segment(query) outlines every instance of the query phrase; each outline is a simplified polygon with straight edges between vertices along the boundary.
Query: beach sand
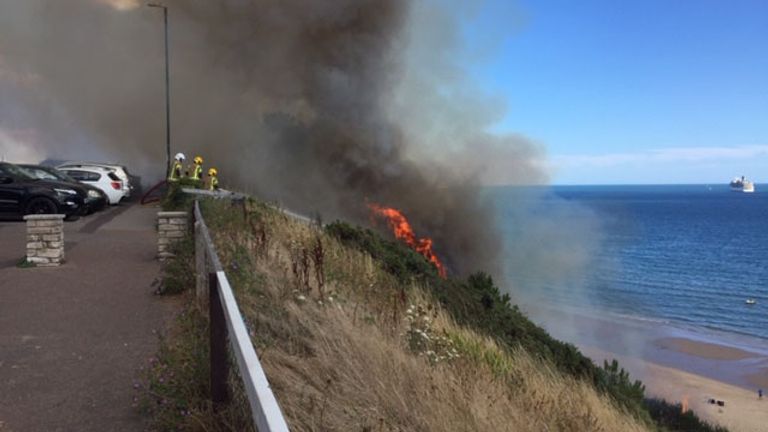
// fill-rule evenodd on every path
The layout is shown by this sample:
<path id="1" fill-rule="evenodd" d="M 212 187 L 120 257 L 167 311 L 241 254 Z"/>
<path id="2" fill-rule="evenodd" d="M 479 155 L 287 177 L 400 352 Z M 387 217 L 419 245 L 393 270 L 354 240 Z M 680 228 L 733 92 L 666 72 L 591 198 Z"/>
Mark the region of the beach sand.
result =
<path id="1" fill-rule="evenodd" d="M 654 343 L 659 347 L 663 349 L 672 349 L 678 352 L 702 358 L 717 360 L 741 360 L 753 357 L 757 354 L 740 349 L 707 342 L 695 341 L 679 337 L 660 338 Z"/>
<path id="2" fill-rule="evenodd" d="M 768 392 L 768 344 L 765 340 L 672 325 L 664 322 L 613 316 L 597 313 L 589 314 L 550 309 L 539 309 L 534 318 L 556 337 L 574 344 L 600 366 L 606 360 L 618 359 L 621 367 L 630 372 L 631 378 L 644 381 L 647 396 L 660 397 L 672 402 L 687 400 L 688 407 L 703 419 L 728 427 L 731 432 L 768 432 L 768 394 L 758 400 L 758 388 Z M 708 403 L 709 399 L 725 401 L 724 408 Z"/>
<path id="3" fill-rule="evenodd" d="M 583 347 L 582 351 L 601 365 L 603 360 L 616 358 L 622 367 L 629 371 L 633 378 L 642 380 L 646 387 L 646 392 L 649 396 L 660 397 L 670 401 L 681 402 L 686 400 L 689 407 L 702 419 L 725 426 L 732 432 L 761 432 L 768 431 L 768 396 L 760 400 L 756 392 L 670 367 L 662 366 L 640 359 L 617 355 L 594 348 Z M 707 403 L 709 399 L 721 400 L 725 402 L 725 406 L 721 407 Z"/>

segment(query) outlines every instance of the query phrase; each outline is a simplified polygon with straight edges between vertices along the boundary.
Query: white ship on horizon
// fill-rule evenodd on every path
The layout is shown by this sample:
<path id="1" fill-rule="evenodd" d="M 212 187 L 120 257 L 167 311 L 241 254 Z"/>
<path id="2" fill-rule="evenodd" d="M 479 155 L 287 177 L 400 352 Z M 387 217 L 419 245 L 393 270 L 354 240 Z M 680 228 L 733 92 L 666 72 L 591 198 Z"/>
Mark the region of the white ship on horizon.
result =
<path id="1" fill-rule="evenodd" d="M 755 191 L 754 183 L 748 180 L 744 176 L 734 178 L 730 183 L 731 190 L 737 192 L 751 193 Z"/>

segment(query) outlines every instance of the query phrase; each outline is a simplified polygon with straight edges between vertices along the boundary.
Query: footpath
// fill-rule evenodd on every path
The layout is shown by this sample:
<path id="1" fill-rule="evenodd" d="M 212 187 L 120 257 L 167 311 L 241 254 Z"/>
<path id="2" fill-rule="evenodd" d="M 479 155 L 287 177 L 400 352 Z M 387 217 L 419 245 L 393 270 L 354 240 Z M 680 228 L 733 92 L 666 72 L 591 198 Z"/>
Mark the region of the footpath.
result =
<path id="1" fill-rule="evenodd" d="M 65 222 L 65 264 L 58 268 L 20 268 L 16 266 L 25 253 L 25 223 L 0 221 L 0 432 L 55 431 L 146 431 L 149 424 L 135 405 L 138 392 L 134 387 L 141 378 L 141 370 L 158 349 L 158 334 L 162 333 L 179 308 L 179 300 L 162 298 L 153 294 L 155 281 L 159 277 L 160 265 L 156 260 L 155 208 L 124 204 L 74 222 Z"/>

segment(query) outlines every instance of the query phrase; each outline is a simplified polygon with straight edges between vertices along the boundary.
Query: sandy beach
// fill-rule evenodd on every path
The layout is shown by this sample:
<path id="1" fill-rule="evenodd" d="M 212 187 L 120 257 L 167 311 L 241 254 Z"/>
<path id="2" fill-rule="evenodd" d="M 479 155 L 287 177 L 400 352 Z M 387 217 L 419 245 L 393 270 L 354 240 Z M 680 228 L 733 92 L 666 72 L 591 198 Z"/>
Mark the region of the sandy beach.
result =
<path id="1" fill-rule="evenodd" d="M 732 334 L 711 332 L 704 329 L 685 328 L 664 322 L 594 313 L 584 313 L 540 308 L 532 313 L 533 318 L 558 338 L 575 344 L 599 365 L 605 360 L 617 359 L 622 367 L 629 371 L 632 378 L 643 381 L 648 395 L 685 403 L 703 419 L 726 426 L 733 432 L 768 431 L 768 395 L 758 399 L 758 388 L 768 392 L 768 341 Z M 709 403 L 710 398 L 724 402 L 724 407 Z"/>
<path id="2" fill-rule="evenodd" d="M 617 359 L 623 367 L 629 371 L 632 377 L 642 380 L 646 386 L 646 393 L 650 396 L 660 397 L 670 401 L 686 401 L 689 407 L 700 417 L 710 422 L 728 427 L 731 432 L 763 432 L 768 430 L 768 396 L 760 400 L 756 392 L 670 367 L 662 366 L 640 359 L 617 355 L 594 348 L 582 347 L 584 353 L 600 363 L 605 359 Z M 726 405 L 722 407 L 708 403 L 710 399 L 723 401 Z M 686 341 L 695 345 L 696 341 Z M 713 347 L 698 347 L 710 349 Z"/>

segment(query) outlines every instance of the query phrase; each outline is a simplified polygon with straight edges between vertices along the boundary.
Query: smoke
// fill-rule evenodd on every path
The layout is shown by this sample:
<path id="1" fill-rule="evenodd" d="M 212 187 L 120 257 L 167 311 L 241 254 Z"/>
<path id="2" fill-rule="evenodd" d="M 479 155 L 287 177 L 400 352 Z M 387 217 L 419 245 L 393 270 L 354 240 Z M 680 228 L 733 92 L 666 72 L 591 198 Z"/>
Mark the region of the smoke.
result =
<path id="1" fill-rule="evenodd" d="M 207 166 L 218 167 L 223 185 L 247 190 L 300 211 L 367 222 L 366 201 L 400 208 L 418 231 L 433 237 L 437 252 L 452 271 L 460 273 L 480 269 L 498 273 L 499 236 L 494 233 L 493 209 L 481 189 L 483 183 L 537 183 L 547 180 L 538 165 L 542 149 L 522 137 L 501 137 L 485 131 L 503 113 L 503 103 L 490 99 L 469 84 L 463 71 L 457 13 L 431 1 L 382 0 L 168 0 L 171 39 L 172 151 L 203 155 Z M 149 178 L 160 178 L 165 171 L 162 21 L 159 9 L 145 8 L 130 0 L 2 0 L 0 8 L 0 129 L 34 129 L 37 142 L 50 157 L 118 160 Z M 23 84 L 9 75 L 29 77 Z"/>

